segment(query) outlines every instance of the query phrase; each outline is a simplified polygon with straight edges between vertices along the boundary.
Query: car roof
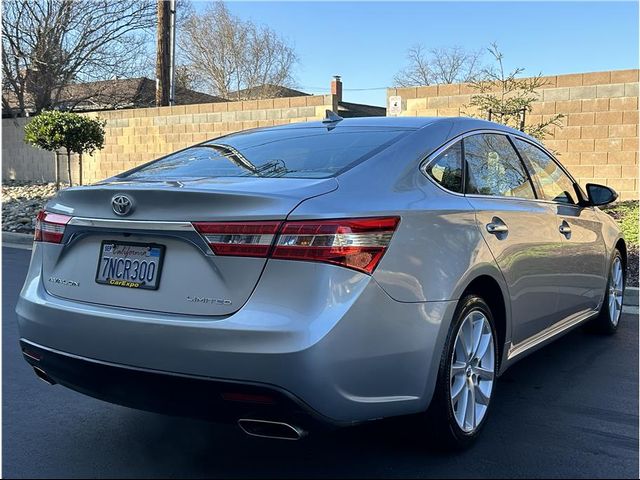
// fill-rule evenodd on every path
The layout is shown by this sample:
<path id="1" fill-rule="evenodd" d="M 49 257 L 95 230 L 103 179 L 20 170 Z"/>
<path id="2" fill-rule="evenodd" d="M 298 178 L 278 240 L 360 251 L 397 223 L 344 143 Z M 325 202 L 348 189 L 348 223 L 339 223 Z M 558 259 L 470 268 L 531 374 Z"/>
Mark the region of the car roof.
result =
<path id="1" fill-rule="evenodd" d="M 389 117 L 379 116 L 377 117 L 359 117 L 345 118 L 337 122 L 326 123 L 322 121 L 316 121 L 297 123 L 275 127 L 276 128 L 291 126 L 302 127 L 316 126 L 325 127 L 329 125 L 334 125 L 337 127 L 368 127 L 401 128 L 418 129 L 426 126 L 434 122 L 443 119 L 438 117 Z"/>
<path id="2" fill-rule="evenodd" d="M 500 124 L 482 119 L 467 117 L 386 117 L 367 117 L 345 118 L 337 122 L 330 122 L 315 121 L 287 124 L 257 129 L 259 130 L 291 129 L 317 127 L 332 127 L 338 129 L 343 128 L 360 127 L 412 129 L 414 130 L 423 129 L 427 130 L 431 127 L 448 123 L 452 125 L 448 137 L 449 139 L 467 132 L 477 130 L 496 130 L 524 137 L 538 144 L 536 139 L 519 130 Z"/>
<path id="3" fill-rule="evenodd" d="M 336 122 L 328 122 L 318 121 L 290 123 L 266 127 L 262 127 L 230 133 L 221 138 L 227 138 L 259 132 L 264 132 L 280 130 L 295 130 L 309 128 L 324 128 L 339 130 L 353 128 L 368 128 L 408 130 L 413 131 L 418 135 L 420 131 L 428 135 L 430 128 L 438 128 L 442 133 L 442 126 L 447 132 L 443 138 L 439 132 L 440 138 L 443 143 L 461 135 L 478 130 L 488 130 L 499 131 L 507 134 L 520 136 L 539 146 L 544 148 L 540 141 L 523 132 L 499 123 L 491 122 L 477 118 L 465 117 L 356 117 L 352 118 L 345 118 Z M 218 139 L 212 139 L 201 143 L 205 144 L 218 141 Z"/>

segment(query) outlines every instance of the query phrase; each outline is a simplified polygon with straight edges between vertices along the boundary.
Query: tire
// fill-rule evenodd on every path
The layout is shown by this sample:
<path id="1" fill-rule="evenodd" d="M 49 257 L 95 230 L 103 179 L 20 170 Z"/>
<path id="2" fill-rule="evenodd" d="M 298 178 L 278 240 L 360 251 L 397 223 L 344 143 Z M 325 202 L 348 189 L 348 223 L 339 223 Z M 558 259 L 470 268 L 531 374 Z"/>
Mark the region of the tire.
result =
<path id="1" fill-rule="evenodd" d="M 609 267 L 608 279 L 603 302 L 598 316 L 591 320 L 588 325 L 591 331 L 598 333 L 611 335 L 617 331 L 622 311 L 624 288 L 626 284 L 626 278 L 623 259 L 619 250 L 615 248 Z"/>
<path id="2" fill-rule="evenodd" d="M 478 436 L 487 419 L 491 399 L 495 392 L 496 375 L 498 366 L 497 338 L 494 321 L 490 308 L 483 299 L 475 295 L 466 295 L 460 302 L 456 310 L 446 341 L 439 369 L 435 392 L 427 414 L 427 422 L 433 430 L 435 446 L 450 449 L 460 449 L 468 447 Z M 479 336 L 480 342 L 472 342 L 478 355 L 465 353 L 465 343 L 460 338 L 468 337 L 470 325 L 473 340 L 473 333 L 481 332 Z M 471 409 L 467 402 L 474 398 L 487 404 L 473 404 L 477 408 Z"/>

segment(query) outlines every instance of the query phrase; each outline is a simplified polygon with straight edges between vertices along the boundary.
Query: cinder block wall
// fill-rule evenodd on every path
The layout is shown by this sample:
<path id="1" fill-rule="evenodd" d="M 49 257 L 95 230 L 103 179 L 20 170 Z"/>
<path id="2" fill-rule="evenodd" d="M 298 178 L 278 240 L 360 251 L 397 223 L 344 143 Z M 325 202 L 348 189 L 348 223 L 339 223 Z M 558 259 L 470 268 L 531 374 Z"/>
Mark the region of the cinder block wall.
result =
<path id="1" fill-rule="evenodd" d="M 193 105 L 108 111 L 85 114 L 99 117 L 107 121 L 105 148 L 91 156 L 85 155 L 83 163 L 83 180 L 85 184 L 100 180 L 172 152 L 212 138 L 246 129 L 322 119 L 327 109 L 337 111 L 337 98 L 333 95 L 324 95 Z M 30 119 L 3 119 L 2 162 L 3 179 L 54 181 L 54 154 L 31 147 L 24 143 L 24 126 Z M 75 157 L 72 173 L 75 184 L 78 180 L 77 157 Z M 66 165 L 62 157 L 60 163 L 62 180 L 66 180 Z"/>
<path id="2" fill-rule="evenodd" d="M 557 153 L 558 158 L 582 184 L 593 182 L 609 185 L 619 192 L 621 200 L 637 199 L 640 186 L 638 178 L 638 92 L 639 70 L 635 69 L 544 77 L 547 84 L 539 90 L 539 101 L 534 104 L 532 114 L 527 117 L 527 123 L 535 123 L 558 113 L 565 114 L 561 128 L 550 128 L 550 134 L 542 142 Z M 389 89 L 388 96 L 399 95 L 402 99 L 401 115 L 414 116 L 458 116 L 472 110 L 465 107 L 477 92 L 469 84 L 455 84 L 420 87 Z"/>
<path id="3" fill-rule="evenodd" d="M 15 119 L 2 119 L 2 169 L 3 181 L 10 179 L 41 181 L 54 181 L 54 153 L 49 152 L 29 146 L 24 143 L 24 127 L 29 120 L 28 118 L 19 118 Z"/>

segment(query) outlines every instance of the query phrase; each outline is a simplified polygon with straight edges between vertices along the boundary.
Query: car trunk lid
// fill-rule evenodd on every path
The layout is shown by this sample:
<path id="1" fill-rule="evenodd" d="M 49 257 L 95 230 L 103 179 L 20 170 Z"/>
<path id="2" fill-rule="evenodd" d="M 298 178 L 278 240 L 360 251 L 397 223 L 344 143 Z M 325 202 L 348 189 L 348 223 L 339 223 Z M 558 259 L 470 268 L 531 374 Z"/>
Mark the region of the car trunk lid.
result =
<path id="1" fill-rule="evenodd" d="M 86 187 L 63 190 L 47 204 L 46 211 L 71 216 L 61 244 L 43 243 L 42 247 L 48 249 L 43 266 L 43 278 L 46 290 L 51 294 L 68 299 L 98 304 L 178 314 L 222 316 L 234 313 L 246 302 L 258 282 L 267 258 L 216 255 L 207 243 L 206 236 L 196 231 L 191 222 L 216 222 L 246 224 L 277 222 L 284 220 L 298 204 L 306 199 L 333 191 L 338 187 L 336 179 L 250 178 L 220 178 L 183 181 L 110 181 Z M 134 255 L 147 248 L 151 255 L 159 256 L 157 289 L 117 286 L 104 280 L 109 268 L 109 255 L 113 248 L 120 249 L 117 255 Z M 111 201 L 118 195 L 125 195 L 132 203 L 127 216 L 116 215 Z M 123 272 L 124 261 L 107 276 Z"/>

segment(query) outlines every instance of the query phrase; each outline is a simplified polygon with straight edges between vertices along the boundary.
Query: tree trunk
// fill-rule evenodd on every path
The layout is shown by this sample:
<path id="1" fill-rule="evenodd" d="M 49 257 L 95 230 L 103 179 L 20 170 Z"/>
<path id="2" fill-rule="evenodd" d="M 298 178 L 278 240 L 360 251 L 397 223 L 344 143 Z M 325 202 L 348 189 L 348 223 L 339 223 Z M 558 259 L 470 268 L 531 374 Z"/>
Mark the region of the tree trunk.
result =
<path id="1" fill-rule="evenodd" d="M 69 185 L 70 187 L 73 186 L 72 179 L 71 157 L 71 153 L 70 150 L 67 149 L 67 166 Z"/>
<path id="2" fill-rule="evenodd" d="M 55 150 L 54 154 L 55 158 L 54 169 L 56 188 L 56 192 L 60 190 L 60 183 L 59 162 L 59 152 Z"/>
<path id="3" fill-rule="evenodd" d="M 79 185 L 83 185 L 83 158 L 82 153 L 79 153 Z"/>

